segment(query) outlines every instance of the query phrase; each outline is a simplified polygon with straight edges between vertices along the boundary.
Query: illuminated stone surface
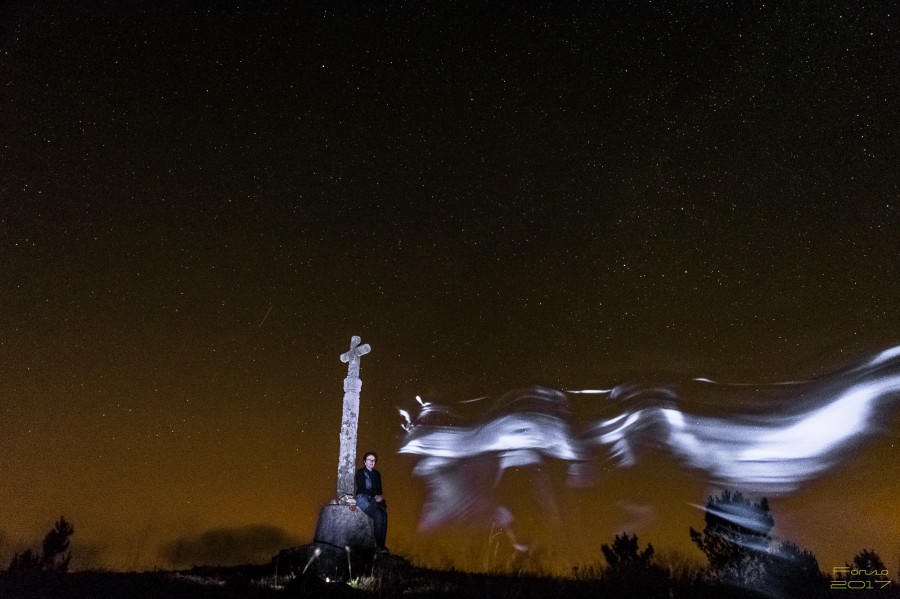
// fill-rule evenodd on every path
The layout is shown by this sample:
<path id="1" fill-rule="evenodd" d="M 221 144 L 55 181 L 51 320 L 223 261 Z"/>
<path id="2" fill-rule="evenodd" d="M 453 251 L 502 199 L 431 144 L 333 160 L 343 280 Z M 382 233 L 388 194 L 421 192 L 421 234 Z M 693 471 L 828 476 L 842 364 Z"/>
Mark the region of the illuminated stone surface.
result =
<path id="1" fill-rule="evenodd" d="M 319 516 L 314 542 L 340 548 L 375 548 L 373 522 L 356 506 L 354 497 L 357 432 L 361 383 L 359 376 L 360 357 L 370 352 L 372 348 L 367 344 L 360 345 L 361 338 L 353 335 L 349 351 L 339 356 L 342 362 L 348 363 L 348 374 L 344 381 L 343 413 L 341 427 L 336 501 L 323 507 Z"/>
<path id="2" fill-rule="evenodd" d="M 344 381 L 344 391 L 342 421 L 341 426 L 339 459 L 337 479 L 337 502 L 347 505 L 353 504 L 354 484 L 354 477 L 356 466 L 356 454 L 360 391 L 362 383 L 359 377 L 360 357 L 370 352 L 371 348 L 369 344 L 360 345 L 361 338 L 353 335 L 349 351 L 339 356 L 342 362 L 348 363 L 348 374 Z"/>
<path id="3" fill-rule="evenodd" d="M 314 540 L 317 543 L 322 543 L 341 548 L 348 547 L 355 548 L 376 549 L 373 522 L 359 507 L 339 504 L 331 504 L 323 507 L 320 513 Z"/>

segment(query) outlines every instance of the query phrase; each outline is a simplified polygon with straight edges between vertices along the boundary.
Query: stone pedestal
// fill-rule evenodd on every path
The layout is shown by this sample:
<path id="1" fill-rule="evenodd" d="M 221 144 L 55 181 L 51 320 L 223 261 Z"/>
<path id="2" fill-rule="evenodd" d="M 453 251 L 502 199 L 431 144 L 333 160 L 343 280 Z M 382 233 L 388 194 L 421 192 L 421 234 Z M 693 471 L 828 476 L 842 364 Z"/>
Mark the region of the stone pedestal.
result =
<path id="1" fill-rule="evenodd" d="M 321 509 L 314 538 L 314 543 L 324 543 L 342 549 L 346 547 L 376 550 L 373 521 L 356 505 L 328 504 Z"/>

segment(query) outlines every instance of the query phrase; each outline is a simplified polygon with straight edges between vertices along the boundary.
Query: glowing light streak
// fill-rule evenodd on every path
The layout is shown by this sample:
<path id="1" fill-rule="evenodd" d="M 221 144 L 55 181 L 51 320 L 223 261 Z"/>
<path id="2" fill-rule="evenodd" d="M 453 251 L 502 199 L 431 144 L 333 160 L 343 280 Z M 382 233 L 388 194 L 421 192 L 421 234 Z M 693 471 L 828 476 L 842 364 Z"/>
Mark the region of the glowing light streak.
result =
<path id="1" fill-rule="evenodd" d="M 426 503 L 423 527 L 478 513 L 505 513 L 508 509 L 489 498 L 490 490 L 499 483 L 507 468 L 536 466 L 551 458 L 569 463 L 569 485 L 585 486 L 590 465 L 606 456 L 622 467 L 640 466 L 639 448 L 648 444 L 667 450 L 688 467 L 707 471 L 711 483 L 759 493 L 790 492 L 834 466 L 854 441 L 877 431 L 878 409 L 886 409 L 900 394 L 900 345 L 843 371 L 813 381 L 753 385 L 759 407 L 767 408 L 766 415 L 742 416 L 736 412 L 712 415 L 685 412 L 679 394 L 672 386 L 628 385 L 606 390 L 576 390 L 563 392 L 541 387 L 506 393 L 482 419 L 446 426 L 431 425 L 427 416 L 452 414 L 450 408 L 416 398 L 422 409 L 417 418 L 402 410 L 407 434 L 399 452 L 421 456 L 413 474 L 425 478 L 433 498 Z M 622 412 L 612 418 L 591 420 L 576 427 L 568 412 L 568 395 L 607 395 Z M 691 379 L 720 392 L 719 411 L 728 406 L 729 388 L 749 385 L 725 385 L 700 377 Z M 783 399 L 785 385 L 797 385 L 795 402 L 772 403 L 775 389 Z M 467 499 L 455 507 L 436 498 L 463 497 Z M 471 474 L 476 462 L 483 471 L 483 477 Z M 555 505 L 553 498 L 543 497 L 542 504 Z"/>

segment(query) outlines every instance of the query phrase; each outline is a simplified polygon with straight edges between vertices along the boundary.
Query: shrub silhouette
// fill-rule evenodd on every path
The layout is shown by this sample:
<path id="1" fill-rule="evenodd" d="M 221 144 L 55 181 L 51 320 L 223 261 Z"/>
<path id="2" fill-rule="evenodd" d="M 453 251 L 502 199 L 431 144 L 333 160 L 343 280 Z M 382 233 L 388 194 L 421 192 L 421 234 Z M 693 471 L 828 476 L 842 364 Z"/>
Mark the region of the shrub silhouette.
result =
<path id="1" fill-rule="evenodd" d="M 630 537 L 627 533 L 623 533 L 621 537 L 616 534 L 612 547 L 605 544 L 601 545 L 601 550 L 608 564 L 609 569 L 616 571 L 626 571 L 632 569 L 642 569 L 651 565 L 654 552 L 653 544 L 649 544 L 644 551 L 639 551 L 637 535 Z"/>
<path id="2" fill-rule="evenodd" d="M 15 554 L 8 569 L 9 574 L 29 576 L 43 571 L 41 558 L 30 549 L 28 549 L 21 554 Z"/>
<path id="3" fill-rule="evenodd" d="M 611 546 L 604 544 L 600 547 L 607 564 L 603 571 L 603 578 L 613 593 L 627 590 L 629 595 L 644 597 L 668 597 L 669 580 L 666 572 L 656 564 L 653 557 L 654 549 L 650 542 L 642 552 L 639 548 L 637 535 L 631 536 L 623 532 L 622 536 L 616 535 Z"/>

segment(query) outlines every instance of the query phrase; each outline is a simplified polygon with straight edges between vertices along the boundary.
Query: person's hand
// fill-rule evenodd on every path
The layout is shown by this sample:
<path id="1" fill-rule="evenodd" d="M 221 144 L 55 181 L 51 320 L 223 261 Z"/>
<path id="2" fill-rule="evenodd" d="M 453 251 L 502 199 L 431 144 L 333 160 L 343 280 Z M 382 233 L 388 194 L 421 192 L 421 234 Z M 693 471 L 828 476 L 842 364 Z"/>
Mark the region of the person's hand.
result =
<path id="1" fill-rule="evenodd" d="M 375 497 L 375 501 L 378 502 L 383 502 L 384 500 L 383 495 L 376 495 Z"/>

